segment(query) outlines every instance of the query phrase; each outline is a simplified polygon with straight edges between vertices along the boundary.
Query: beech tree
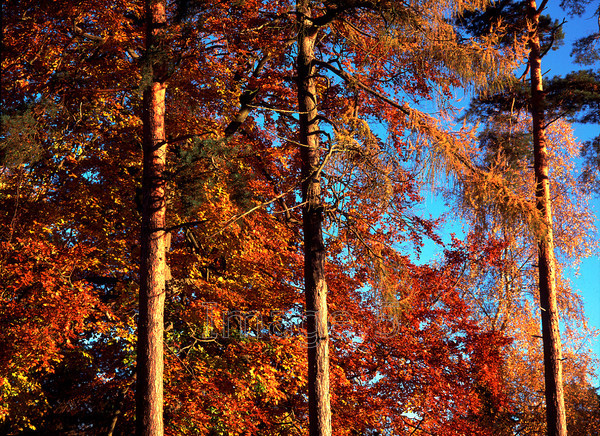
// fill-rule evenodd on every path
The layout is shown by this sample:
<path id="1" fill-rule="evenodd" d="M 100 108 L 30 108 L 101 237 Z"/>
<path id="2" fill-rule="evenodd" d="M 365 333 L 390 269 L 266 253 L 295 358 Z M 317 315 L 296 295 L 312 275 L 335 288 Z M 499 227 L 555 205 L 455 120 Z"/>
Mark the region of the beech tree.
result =
<path id="1" fill-rule="evenodd" d="M 85 20 L 87 5 L 66 3 L 11 2 L 3 5 L 2 112 L 2 158 L 3 222 L 9 231 L 2 238 L 2 269 L 5 309 L 3 320 L 8 339 L 15 332 L 26 342 L 12 341 L 3 364 L 2 408 L 4 433 L 18 433 L 45 424 L 51 434 L 86 425 L 92 417 L 100 426 L 112 421 L 115 402 L 109 401 L 128 387 L 127 349 L 133 317 L 129 295 L 111 292 L 111 280 L 122 280 L 122 290 L 137 273 L 128 230 L 133 227 L 135 210 L 128 201 L 131 179 L 121 169 L 132 161 L 129 147 L 115 148 L 108 160 L 105 146 L 124 132 L 123 126 L 135 130 L 136 120 L 123 106 L 123 92 L 131 83 L 126 78 L 134 76 L 122 44 L 124 34 L 131 30 L 130 22 L 121 20 L 123 10 L 131 6 L 127 3 L 98 11 L 94 20 Z M 101 34 L 116 22 L 122 23 L 108 44 Z M 28 260 L 18 258 L 22 244 L 32 250 Z M 78 382 L 89 387 L 85 392 L 76 388 Z M 105 368 L 103 383 L 99 378 L 99 368 Z M 110 95 L 103 92 L 108 86 L 116 86 Z M 102 186 L 101 180 L 112 180 L 110 187 Z M 32 32 L 26 37 L 22 30 L 29 26 Z M 28 306 L 41 308 L 37 316 Z M 29 360 L 39 355 L 41 364 Z M 98 56 L 99 46 L 104 50 L 105 56 Z M 18 352 L 27 348 L 41 352 Z M 99 141 L 99 131 L 108 133 Z M 117 86 L 115 77 L 124 78 Z M 115 118 L 123 124 L 114 125 Z"/>

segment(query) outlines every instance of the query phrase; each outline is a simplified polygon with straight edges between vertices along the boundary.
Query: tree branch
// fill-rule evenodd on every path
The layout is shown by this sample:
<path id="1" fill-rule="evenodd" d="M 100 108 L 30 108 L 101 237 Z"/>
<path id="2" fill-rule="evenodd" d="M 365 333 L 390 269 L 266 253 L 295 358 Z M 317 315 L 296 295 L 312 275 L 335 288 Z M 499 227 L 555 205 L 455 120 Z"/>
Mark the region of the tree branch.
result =
<path id="1" fill-rule="evenodd" d="M 315 64 L 325 68 L 332 72 L 350 84 L 357 86 L 372 95 L 387 103 L 391 106 L 402 111 L 407 115 L 410 115 L 410 109 L 407 104 L 402 104 L 386 96 L 380 92 L 365 84 L 348 73 L 335 67 L 327 62 L 315 60 Z"/>
<path id="2" fill-rule="evenodd" d="M 206 219 L 203 220 L 193 221 L 174 225 L 166 228 L 164 230 L 165 232 L 169 232 L 183 228 L 187 228 L 199 225 L 209 221 Z"/>
<path id="3" fill-rule="evenodd" d="M 103 37 L 90 34 L 85 32 L 75 23 L 74 22 L 72 29 L 75 34 L 80 36 L 91 41 L 101 44 L 105 43 L 107 41 L 108 37 Z"/>

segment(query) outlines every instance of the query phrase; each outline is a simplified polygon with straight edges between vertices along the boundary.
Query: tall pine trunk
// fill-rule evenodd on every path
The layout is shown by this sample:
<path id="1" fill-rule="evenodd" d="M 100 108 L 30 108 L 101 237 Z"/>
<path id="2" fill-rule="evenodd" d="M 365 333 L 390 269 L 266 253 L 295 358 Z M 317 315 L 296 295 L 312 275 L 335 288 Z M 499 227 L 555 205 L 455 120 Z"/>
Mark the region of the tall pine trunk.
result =
<path id="1" fill-rule="evenodd" d="M 299 139 L 301 150 L 302 169 L 303 222 L 305 263 L 304 268 L 308 347 L 309 431 L 310 436 L 331 436 L 331 417 L 329 387 L 329 367 L 327 291 L 325 276 L 325 249 L 322 230 L 324 216 L 323 211 L 319 170 L 320 160 L 317 101 L 315 81 L 314 46 L 317 35 L 317 28 L 311 25 L 311 11 L 308 0 L 297 0 L 298 22 L 298 48 L 297 71 L 300 130 Z"/>
<path id="2" fill-rule="evenodd" d="M 535 179 L 536 187 L 536 207 L 542 217 L 542 227 L 538 242 L 539 281 L 545 376 L 545 390 L 548 436 L 566 436 L 567 432 L 562 377 L 562 358 L 556 290 L 556 268 L 554 252 L 552 213 L 550 192 L 548 155 L 545 132 L 545 100 L 542 81 L 541 60 L 541 52 L 538 28 L 540 14 L 548 0 L 544 0 L 538 11 L 535 0 L 529 0 L 527 12 L 528 22 L 530 27 L 529 42 L 530 50 L 529 61 L 531 84 L 531 107 L 533 134 Z"/>
<path id="3" fill-rule="evenodd" d="M 166 158 L 165 121 L 165 95 L 166 85 L 160 81 L 160 70 L 156 56 L 166 21 L 165 0 L 146 0 L 146 68 L 144 76 L 143 105 L 143 176 L 142 187 L 143 203 L 141 237 L 141 258 L 137 358 L 136 423 L 136 431 L 139 436 L 157 436 L 163 434 L 163 318 L 165 295 L 166 251 L 165 248 L 165 217 L 166 211 L 164 174 Z"/>

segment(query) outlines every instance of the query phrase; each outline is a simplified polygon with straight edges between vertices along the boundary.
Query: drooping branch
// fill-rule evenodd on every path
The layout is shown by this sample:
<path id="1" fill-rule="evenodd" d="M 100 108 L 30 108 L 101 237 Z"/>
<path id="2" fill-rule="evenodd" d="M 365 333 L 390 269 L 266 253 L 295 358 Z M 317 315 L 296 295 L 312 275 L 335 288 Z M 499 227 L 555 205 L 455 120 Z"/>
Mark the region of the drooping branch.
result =
<path id="1" fill-rule="evenodd" d="M 413 109 L 406 103 L 401 103 L 394 100 L 343 70 L 334 66 L 328 62 L 314 60 L 315 64 L 332 72 L 349 84 L 356 86 L 385 103 L 407 115 L 412 129 L 426 134 L 432 147 L 430 153 L 434 159 L 443 162 L 447 172 L 468 188 L 469 195 L 474 197 L 470 201 L 481 201 L 501 211 L 503 215 L 509 216 L 515 213 L 531 223 L 535 229 L 539 228 L 539 215 L 529 202 L 524 200 L 521 196 L 513 192 L 511 188 L 503 179 L 496 176 L 493 171 L 486 171 L 476 166 L 469 155 L 462 149 L 454 136 L 438 128 L 435 120 L 425 114 Z"/>
<path id="2" fill-rule="evenodd" d="M 313 62 L 319 66 L 327 69 L 341 78 L 349 84 L 357 86 L 377 98 L 385 102 L 391 106 L 402 111 L 407 115 L 410 115 L 410 109 L 406 103 L 402 104 L 386 96 L 380 92 L 365 84 L 361 81 L 341 69 L 335 67 L 327 62 L 316 60 Z"/>

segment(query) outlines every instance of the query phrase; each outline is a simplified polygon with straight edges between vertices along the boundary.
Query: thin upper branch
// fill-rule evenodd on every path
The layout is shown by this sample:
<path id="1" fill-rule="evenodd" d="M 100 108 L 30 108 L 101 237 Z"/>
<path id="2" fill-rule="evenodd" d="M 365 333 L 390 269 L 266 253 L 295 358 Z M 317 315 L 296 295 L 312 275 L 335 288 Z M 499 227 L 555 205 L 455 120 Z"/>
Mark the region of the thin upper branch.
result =
<path id="1" fill-rule="evenodd" d="M 410 109 L 407 104 L 401 104 L 380 92 L 365 84 L 361 81 L 342 70 L 335 67 L 327 62 L 315 60 L 315 64 L 321 67 L 324 67 L 349 83 L 355 85 L 385 102 L 391 106 L 402 111 L 407 115 L 410 115 Z"/>

